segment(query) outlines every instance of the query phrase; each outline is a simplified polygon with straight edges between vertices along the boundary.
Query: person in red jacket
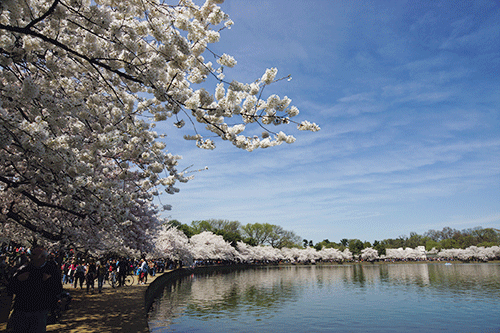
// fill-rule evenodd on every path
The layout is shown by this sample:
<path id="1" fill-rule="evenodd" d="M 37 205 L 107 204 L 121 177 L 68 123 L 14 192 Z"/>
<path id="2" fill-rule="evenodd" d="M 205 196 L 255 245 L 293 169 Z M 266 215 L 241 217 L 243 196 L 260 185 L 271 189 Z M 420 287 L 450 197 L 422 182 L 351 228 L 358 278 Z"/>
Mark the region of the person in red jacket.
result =
<path id="1" fill-rule="evenodd" d="M 46 332 L 47 318 L 49 311 L 57 301 L 57 295 L 61 293 L 63 289 L 61 281 L 61 273 L 59 268 L 54 261 L 47 261 L 48 253 L 46 249 L 39 247 L 33 249 L 29 262 L 19 267 L 10 280 L 8 287 L 8 291 L 15 294 L 15 298 L 13 307 L 13 311 L 9 320 L 8 327 L 13 332 L 27 333 L 32 332 Z"/>

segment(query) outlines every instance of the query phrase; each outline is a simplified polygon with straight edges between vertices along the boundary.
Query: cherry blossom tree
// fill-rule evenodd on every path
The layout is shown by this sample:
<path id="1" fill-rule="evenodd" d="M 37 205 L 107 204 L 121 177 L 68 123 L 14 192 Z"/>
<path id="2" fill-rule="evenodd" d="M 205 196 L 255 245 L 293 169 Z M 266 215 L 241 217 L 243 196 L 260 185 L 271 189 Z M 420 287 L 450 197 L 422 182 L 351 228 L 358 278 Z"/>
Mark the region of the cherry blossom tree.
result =
<path id="1" fill-rule="evenodd" d="M 284 258 L 284 257 L 280 249 L 270 246 L 255 246 L 254 249 L 255 260 L 257 260 L 265 262 L 276 262 Z"/>
<path id="2" fill-rule="evenodd" d="M 238 251 L 242 262 L 251 262 L 256 259 L 256 255 L 254 249 L 255 247 L 241 241 L 238 241 L 236 246 L 237 250 Z"/>
<path id="3" fill-rule="evenodd" d="M 370 247 L 367 247 L 361 251 L 361 258 L 366 261 L 373 261 L 379 258 L 378 255 L 378 251 Z"/>
<path id="4" fill-rule="evenodd" d="M 342 252 L 342 256 L 344 261 L 348 261 L 353 260 L 353 255 L 351 251 L 347 248 Z"/>
<path id="5" fill-rule="evenodd" d="M 180 260 L 186 263 L 191 263 L 193 260 L 193 249 L 188 237 L 180 230 L 172 226 L 166 227 L 164 226 L 156 235 L 154 241 L 155 249 L 150 253 L 153 258 L 167 258 L 173 260 Z"/>
<path id="6" fill-rule="evenodd" d="M 395 249 L 388 248 L 387 250 L 386 248 L 386 258 L 389 259 L 401 259 L 405 258 L 404 252 L 403 248 L 399 248 Z"/>
<path id="7" fill-rule="evenodd" d="M 331 261 L 343 261 L 344 257 L 341 251 L 335 248 L 324 248 L 319 251 L 319 256 L 322 260 Z"/>
<path id="8" fill-rule="evenodd" d="M 408 247 L 404 249 L 403 248 L 391 249 L 386 249 L 386 254 L 385 258 L 387 259 L 404 260 L 424 260 L 427 258 L 426 255 L 425 247 L 421 246 L 419 246 L 414 249 L 409 247 Z"/>
<path id="9" fill-rule="evenodd" d="M 222 236 L 213 234 L 214 233 L 206 231 L 199 234 L 192 236 L 190 240 L 190 243 L 192 247 L 192 255 L 194 259 L 199 259 L 204 260 L 208 259 L 213 260 L 224 260 L 235 261 L 239 258 L 239 254 L 234 247 L 224 240 Z"/>
<path id="10" fill-rule="evenodd" d="M 498 246 L 494 246 L 490 247 L 486 247 L 483 251 L 485 260 L 491 260 L 500 259 L 500 247 Z"/>
<path id="11" fill-rule="evenodd" d="M 152 200 L 162 189 L 171 194 L 180 191 L 176 185 L 192 178 L 177 168 L 180 156 L 166 151 L 165 134 L 153 131 L 157 122 L 164 122 L 178 128 L 190 123 L 193 133 L 184 137 L 201 148 L 214 149 L 216 144 L 209 136 L 216 136 L 248 151 L 294 142 L 294 137 L 283 132 L 271 130 L 272 126 L 295 124 L 299 130 L 317 131 L 320 127 L 308 121 L 296 122 L 292 120 L 300 113 L 287 97 L 264 95 L 264 89 L 278 80 L 276 68 L 266 69 L 261 77 L 246 83 L 227 80 L 224 76 L 228 69 L 236 65 L 236 60 L 228 54 L 216 54 L 210 48 L 233 23 L 219 6 L 221 0 L 207 0 L 201 7 L 189 0 L 182 0 L 175 4 L 169 4 L 163 0 L 2 0 L 0 4 L 0 210 L 0 229 L 6 236 L 19 240 L 35 237 L 56 243 L 100 248 L 152 250 L 150 240 L 159 227 L 158 209 L 152 205 Z M 215 81 L 212 93 L 200 86 L 209 76 Z M 255 136 L 255 129 L 263 130 L 261 137 Z M 207 54 L 215 59 L 214 63 L 206 59 Z"/>
<path id="12" fill-rule="evenodd" d="M 281 249 L 281 251 L 285 260 L 287 260 L 293 263 L 295 263 L 298 259 L 299 258 L 301 249 L 297 248 L 293 247 L 295 248 L 285 248 Z"/>
<path id="13" fill-rule="evenodd" d="M 477 260 L 486 261 L 498 259 L 500 258 L 500 247 L 496 246 L 490 247 L 481 247 L 471 246 L 464 249 L 443 249 L 436 255 L 440 258 L 449 259 L 458 259 L 464 261 Z"/>
<path id="14" fill-rule="evenodd" d="M 302 262 L 306 262 L 315 261 L 321 257 L 319 255 L 315 248 L 311 247 L 307 247 L 304 249 L 300 249 L 299 251 L 299 255 L 297 259 L 297 261 Z"/>

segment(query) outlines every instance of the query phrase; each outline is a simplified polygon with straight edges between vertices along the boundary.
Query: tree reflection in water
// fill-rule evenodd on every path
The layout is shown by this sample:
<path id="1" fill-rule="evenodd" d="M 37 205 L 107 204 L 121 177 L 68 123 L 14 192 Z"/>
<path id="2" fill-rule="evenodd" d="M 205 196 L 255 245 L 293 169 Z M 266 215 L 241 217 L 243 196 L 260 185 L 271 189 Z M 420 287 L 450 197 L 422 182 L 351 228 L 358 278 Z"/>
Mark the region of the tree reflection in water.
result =
<path id="1" fill-rule="evenodd" d="M 217 273 L 189 276 L 168 285 L 150 317 L 150 327 L 153 332 L 167 331 L 168 327 L 186 320 L 198 320 L 210 325 L 234 321 L 232 328 L 249 329 L 244 325 L 257 325 L 258 321 L 271 322 L 283 321 L 285 316 L 292 321 L 297 317 L 332 316 L 339 314 L 363 313 L 372 328 L 374 319 L 387 318 L 388 325 L 395 325 L 388 312 L 392 311 L 404 329 L 407 311 L 416 317 L 415 307 L 419 307 L 423 317 L 437 310 L 429 310 L 444 300 L 455 301 L 479 300 L 488 304 L 494 304 L 500 295 L 500 264 L 455 264 L 446 267 L 444 263 L 426 264 L 391 264 L 260 267 L 226 273 Z M 363 325 L 361 320 L 355 325 Z M 461 305 L 467 308 L 468 302 Z"/>

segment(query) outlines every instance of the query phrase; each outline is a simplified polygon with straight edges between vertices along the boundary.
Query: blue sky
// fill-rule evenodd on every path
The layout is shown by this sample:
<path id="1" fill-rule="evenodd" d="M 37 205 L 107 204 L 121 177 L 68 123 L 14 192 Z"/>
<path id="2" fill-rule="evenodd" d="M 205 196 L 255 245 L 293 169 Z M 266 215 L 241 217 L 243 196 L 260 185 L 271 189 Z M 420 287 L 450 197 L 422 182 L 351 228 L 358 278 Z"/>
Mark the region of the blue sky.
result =
<path id="1" fill-rule="evenodd" d="M 181 139 L 182 132 L 168 127 L 167 149 L 184 157 L 180 166 L 196 169 L 208 166 L 208 170 L 196 173 L 194 180 L 180 186 L 181 191 L 173 196 L 163 194 L 161 201 L 174 207 L 164 215 L 184 223 L 209 218 L 235 220 L 244 223 L 272 223 L 293 231 L 303 238 L 316 242 L 326 239 L 337 242 L 343 238 L 357 238 L 371 242 L 449 226 L 460 230 L 473 227 L 500 227 L 500 8 L 499 1 L 303 1 L 293 0 L 253 1 L 230 0 L 220 6 L 236 22 L 232 29 L 222 31 L 221 42 L 211 47 L 215 52 L 232 54 L 238 62 L 235 68 L 225 71 L 226 78 L 249 82 L 261 77 L 266 68 L 278 67 L 278 76 L 292 75 L 292 81 L 279 82 L 266 92 L 289 96 L 301 112 L 297 119 L 314 121 L 323 129 L 316 133 L 295 131 L 294 126 L 280 129 L 297 137 L 296 143 L 253 152 L 240 151 L 227 142 L 218 141 L 216 151 L 204 151 Z"/>

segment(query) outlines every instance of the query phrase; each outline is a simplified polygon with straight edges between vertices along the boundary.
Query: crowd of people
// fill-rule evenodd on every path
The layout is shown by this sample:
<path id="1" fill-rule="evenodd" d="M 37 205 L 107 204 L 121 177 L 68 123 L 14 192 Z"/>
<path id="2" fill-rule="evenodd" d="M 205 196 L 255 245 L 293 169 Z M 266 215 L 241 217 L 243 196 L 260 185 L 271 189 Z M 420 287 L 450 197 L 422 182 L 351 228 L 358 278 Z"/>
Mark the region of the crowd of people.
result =
<path id="1" fill-rule="evenodd" d="M 60 268 L 61 283 L 64 285 L 69 284 L 76 288 L 86 286 L 90 292 L 94 287 L 97 281 L 98 290 L 102 290 L 102 285 L 109 277 L 111 272 L 115 272 L 118 278 L 118 285 L 123 286 L 126 275 L 135 275 L 146 284 L 148 275 L 154 276 L 157 273 L 161 273 L 168 269 L 172 269 L 179 266 L 179 262 L 163 259 L 128 258 L 123 256 L 110 255 L 106 256 L 96 257 L 80 253 L 76 253 L 72 248 L 66 251 L 61 250 L 48 252 L 48 261 L 53 262 Z M 11 277 L 17 269 L 28 262 L 33 250 L 29 247 L 19 246 L 3 243 L 0 248 L 0 286 L 6 286 Z"/>
<path id="2" fill-rule="evenodd" d="M 180 263 L 162 259 L 129 258 L 122 256 L 113 255 L 96 257 L 77 252 L 72 249 L 66 250 L 49 251 L 42 247 L 27 247 L 3 243 L 0 248 L 0 291 L 2 295 L 15 296 L 11 314 L 9 306 L 4 308 L 0 316 L 0 320 L 5 322 L 8 318 L 8 326 L 9 332 L 44 332 L 51 313 L 60 300 L 65 284 L 69 289 L 78 288 L 86 288 L 87 293 L 93 293 L 97 281 L 97 291 L 101 293 L 106 280 L 116 276 L 117 287 L 124 286 L 127 275 L 136 275 L 140 284 L 145 284 L 149 275 L 153 276 L 166 270 L 176 268 Z"/>

